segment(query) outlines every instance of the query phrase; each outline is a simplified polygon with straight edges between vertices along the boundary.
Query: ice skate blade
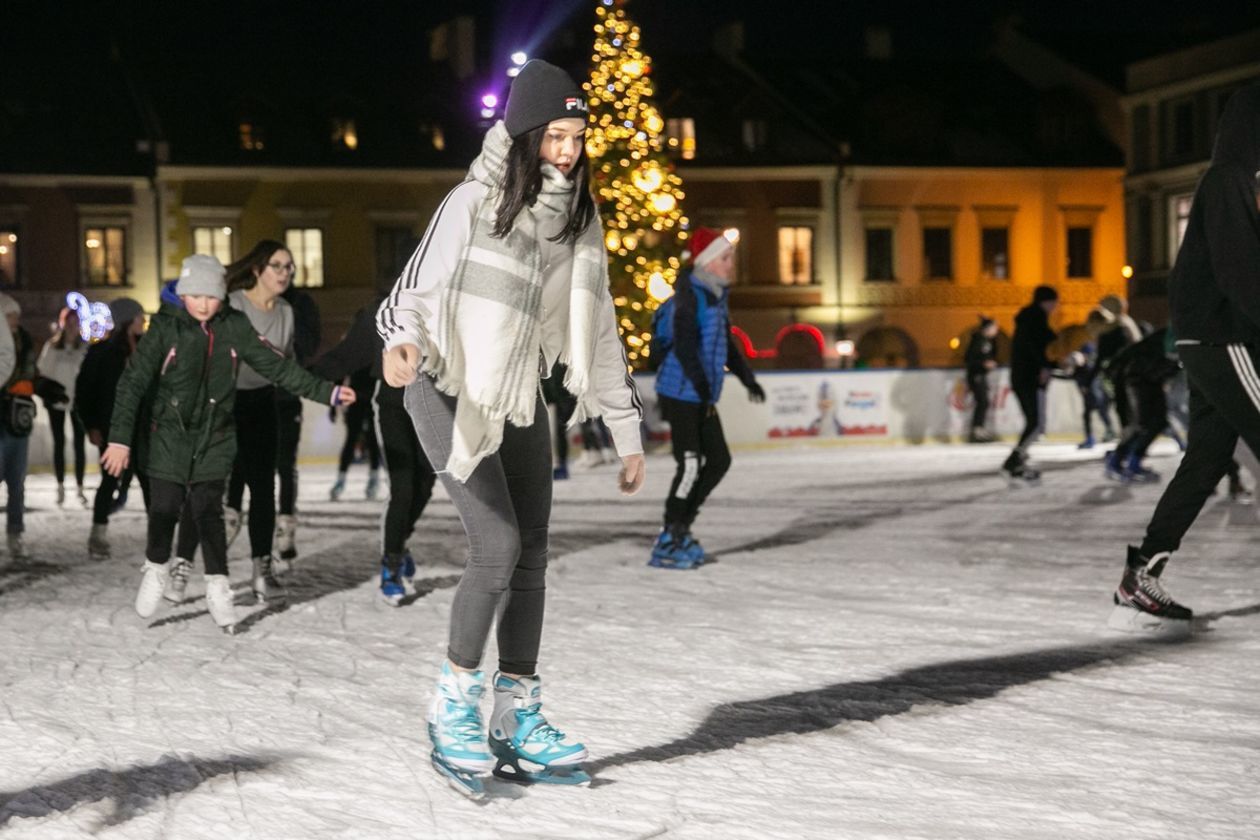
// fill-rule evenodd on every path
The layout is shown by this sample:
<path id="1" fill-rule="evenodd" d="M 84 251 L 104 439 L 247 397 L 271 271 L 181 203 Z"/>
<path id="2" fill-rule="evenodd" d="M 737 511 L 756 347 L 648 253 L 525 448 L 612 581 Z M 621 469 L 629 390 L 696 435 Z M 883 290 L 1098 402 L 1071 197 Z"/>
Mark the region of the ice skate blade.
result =
<path id="1" fill-rule="evenodd" d="M 260 605 L 277 606 L 285 604 L 288 599 L 287 593 L 283 594 L 271 595 L 254 590 L 254 595 L 256 603 Z"/>
<path id="2" fill-rule="evenodd" d="M 1178 637 L 1190 634 L 1192 627 L 1191 620 L 1168 619 L 1149 614 L 1127 605 L 1121 604 L 1114 607 L 1107 621 L 1107 626 L 1112 630 L 1132 634 L 1144 634 L 1163 637 Z"/>
<path id="3" fill-rule="evenodd" d="M 484 785 L 478 777 L 467 771 L 456 768 L 449 764 L 435 751 L 430 755 L 432 765 L 448 782 L 451 787 L 462 795 L 473 800 L 482 800 L 485 796 L 485 790 Z"/>
<path id="4" fill-rule="evenodd" d="M 237 622 L 230 625 L 220 625 L 219 628 L 225 635 L 234 636 L 238 634 L 239 628 Z"/>
<path id="5" fill-rule="evenodd" d="M 381 594 L 380 597 L 383 602 L 390 607 L 397 608 L 401 606 L 405 595 L 387 595 Z"/>
<path id="6" fill-rule="evenodd" d="M 587 787 L 592 781 L 590 774 L 578 766 L 543 767 L 539 770 L 528 770 L 522 767 L 518 761 L 506 761 L 501 759 L 493 772 L 495 778 L 522 785 L 541 784 L 550 784 Z"/>

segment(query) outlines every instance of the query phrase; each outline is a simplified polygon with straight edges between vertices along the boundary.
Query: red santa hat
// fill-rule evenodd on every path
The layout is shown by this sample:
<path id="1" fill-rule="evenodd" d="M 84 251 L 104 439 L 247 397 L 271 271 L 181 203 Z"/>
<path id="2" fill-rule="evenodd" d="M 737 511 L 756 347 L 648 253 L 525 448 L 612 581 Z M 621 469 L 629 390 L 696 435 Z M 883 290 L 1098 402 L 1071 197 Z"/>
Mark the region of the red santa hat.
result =
<path id="1" fill-rule="evenodd" d="M 692 264 L 701 267 L 731 250 L 738 241 L 738 233 L 733 230 L 725 232 L 713 228 L 699 227 L 693 231 L 689 248 L 692 258 Z"/>

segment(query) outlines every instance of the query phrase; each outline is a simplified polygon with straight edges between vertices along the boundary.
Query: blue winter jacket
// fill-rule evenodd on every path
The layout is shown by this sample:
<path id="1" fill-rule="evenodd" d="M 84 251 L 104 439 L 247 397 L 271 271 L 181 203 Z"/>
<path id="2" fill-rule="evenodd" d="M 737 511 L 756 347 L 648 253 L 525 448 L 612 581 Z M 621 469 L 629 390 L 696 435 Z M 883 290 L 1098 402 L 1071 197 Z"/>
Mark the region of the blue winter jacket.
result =
<path id="1" fill-rule="evenodd" d="M 720 398 L 727 365 L 746 384 L 754 380 L 741 352 L 732 343 L 726 289 L 718 296 L 689 273 L 684 281 L 677 284 L 673 302 L 672 327 L 668 351 L 658 370 L 655 385 L 656 392 L 661 396 L 685 402 L 716 404 Z"/>

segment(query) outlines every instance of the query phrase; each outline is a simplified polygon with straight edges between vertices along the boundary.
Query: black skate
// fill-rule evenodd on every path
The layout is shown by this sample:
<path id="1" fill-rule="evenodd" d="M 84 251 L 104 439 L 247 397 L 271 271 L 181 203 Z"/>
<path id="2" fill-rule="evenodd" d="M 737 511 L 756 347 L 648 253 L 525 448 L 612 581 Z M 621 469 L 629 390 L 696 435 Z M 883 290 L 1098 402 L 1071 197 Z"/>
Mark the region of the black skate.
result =
<path id="1" fill-rule="evenodd" d="M 1136 547 L 1129 546 L 1126 568 L 1121 582 L 1113 596 L 1115 607 L 1108 621 L 1110 628 L 1127 632 L 1187 632 L 1193 615 L 1192 610 L 1174 601 L 1162 586 L 1159 579 L 1170 555 L 1164 551 L 1151 558 L 1144 557 Z"/>
<path id="2" fill-rule="evenodd" d="M 1002 465 L 1001 474 L 1008 479 L 1008 486 L 1015 487 L 1026 485 L 1035 485 L 1039 483 L 1041 475 L 1039 471 L 1028 466 L 1026 456 L 1015 449 Z"/>

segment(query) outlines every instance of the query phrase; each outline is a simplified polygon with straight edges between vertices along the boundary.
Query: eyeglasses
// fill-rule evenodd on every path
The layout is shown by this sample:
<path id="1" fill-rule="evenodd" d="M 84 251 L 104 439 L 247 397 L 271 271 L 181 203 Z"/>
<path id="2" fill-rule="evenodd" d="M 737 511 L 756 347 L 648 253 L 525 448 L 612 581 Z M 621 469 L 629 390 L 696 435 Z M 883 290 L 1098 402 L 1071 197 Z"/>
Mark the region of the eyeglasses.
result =
<path id="1" fill-rule="evenodd" d="M 266 266 L 279 273 L 294 273 L 296 268 L 293 262 L 282 263 L 278 262 L 269 262 Z"/>

